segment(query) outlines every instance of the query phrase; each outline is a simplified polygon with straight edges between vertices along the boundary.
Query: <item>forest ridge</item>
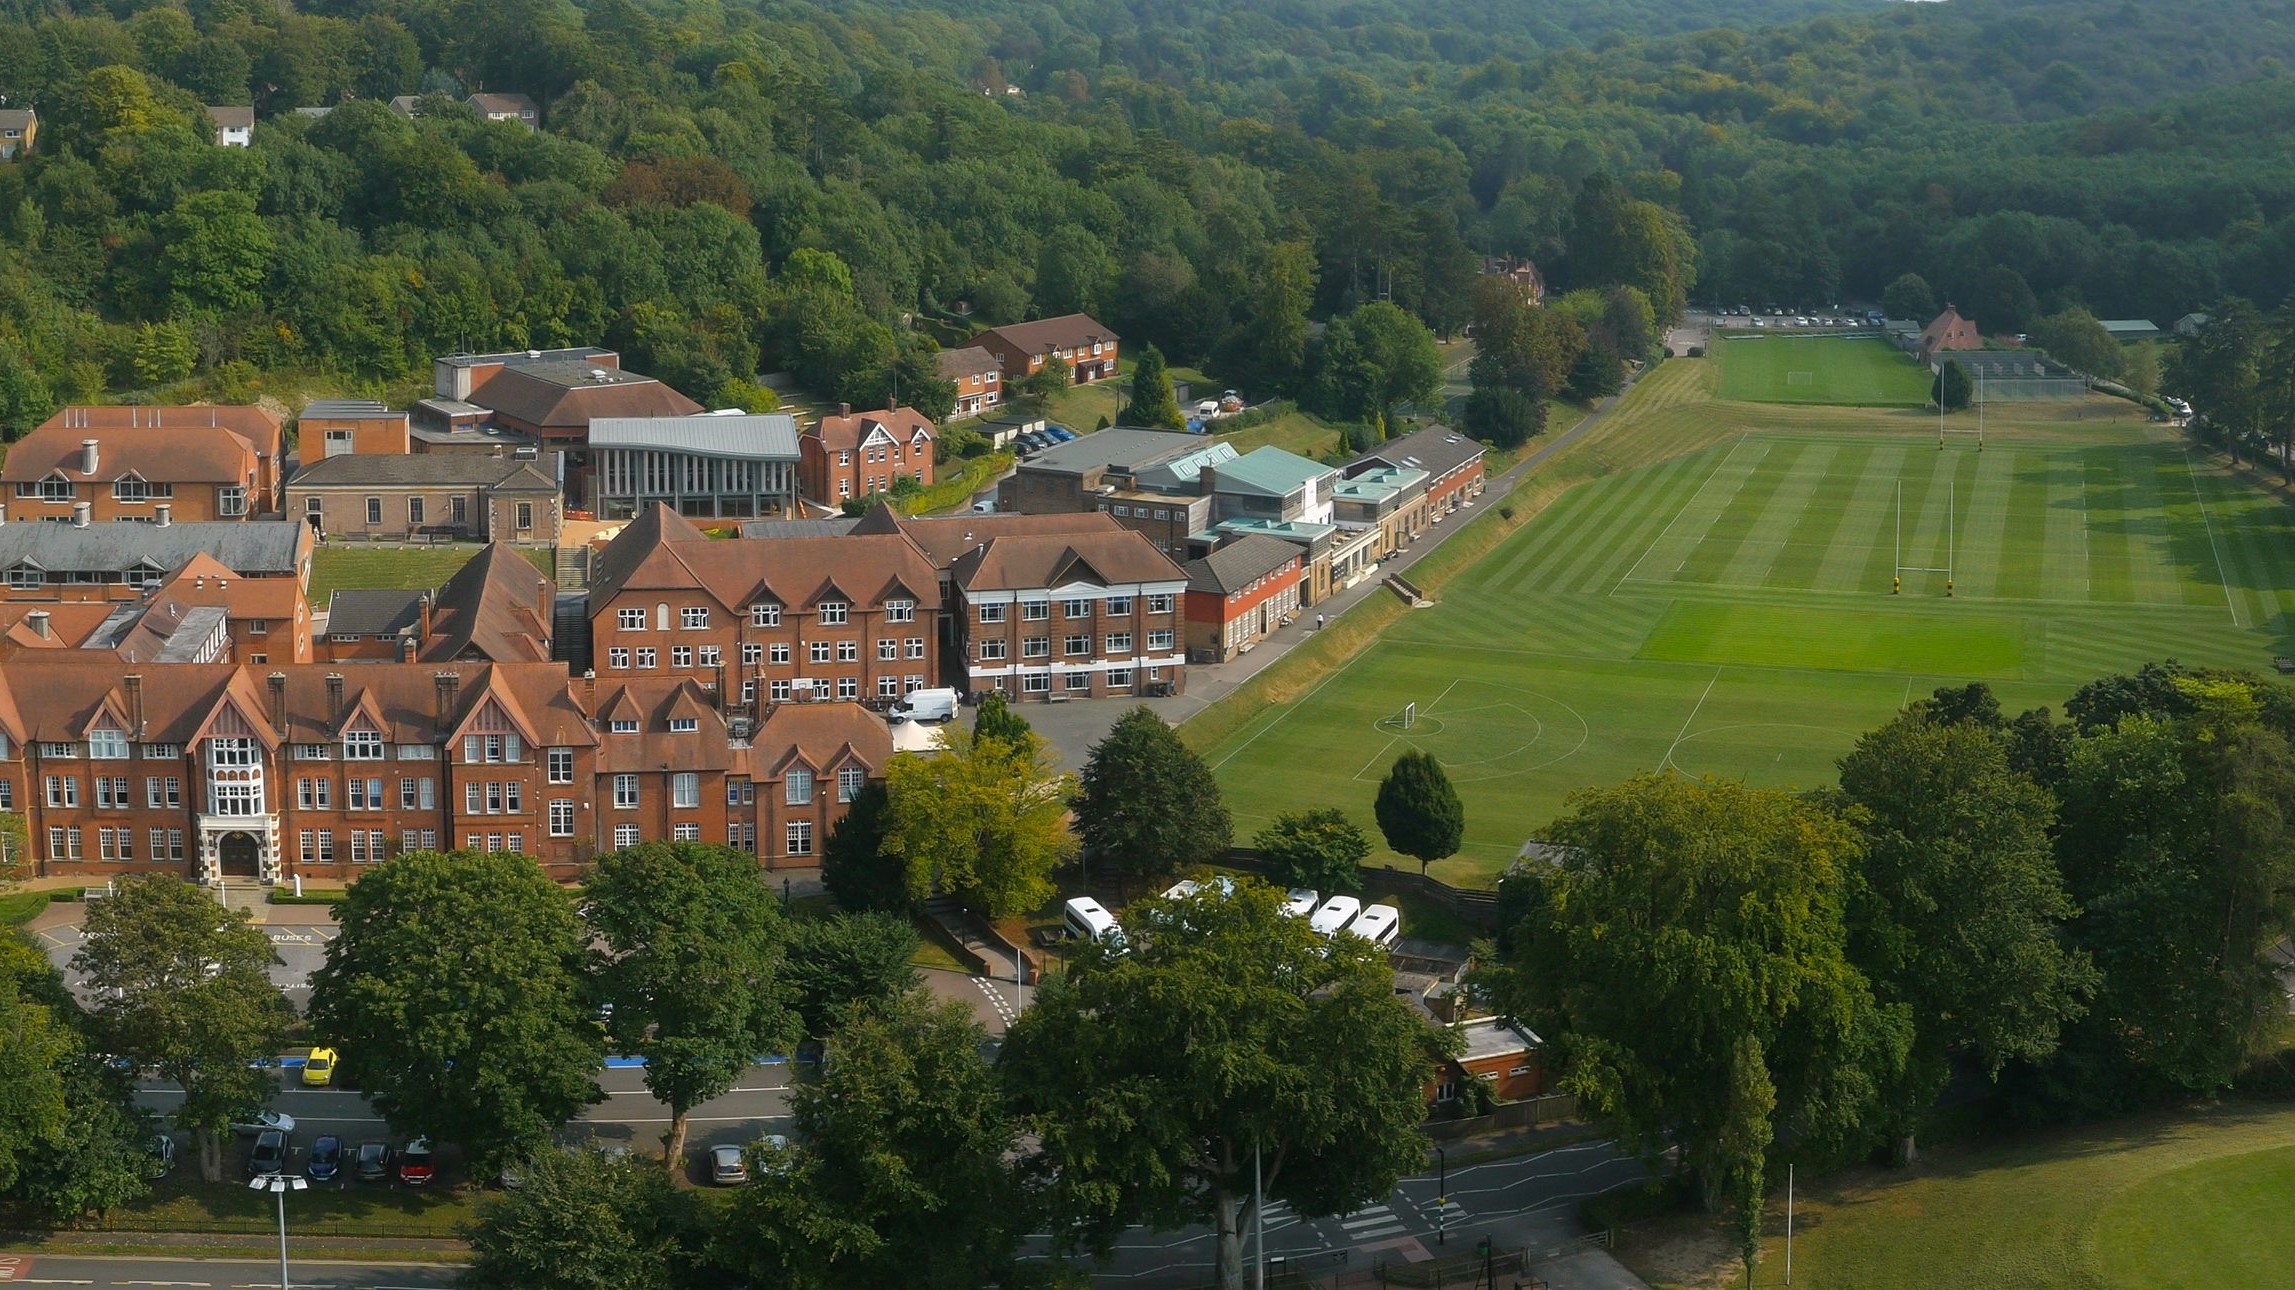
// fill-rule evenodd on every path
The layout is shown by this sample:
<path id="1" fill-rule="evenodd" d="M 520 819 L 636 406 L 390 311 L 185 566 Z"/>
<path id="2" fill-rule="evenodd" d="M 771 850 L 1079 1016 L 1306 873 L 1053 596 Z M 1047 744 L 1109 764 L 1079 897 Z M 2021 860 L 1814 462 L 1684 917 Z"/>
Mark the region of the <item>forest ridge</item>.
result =
<path id="1" fill-rule="evenodd" d="M 1622 280 L 1573 225 L 1587 180 L 1602 174 L 1681 233 L 1672 284 L 1684 299 L 1788 303 L 1866 297 L 1913 271 L 1999 332 L 2071 306 L 2165 322 L 2234 289 L 2271 308 L 2295 285 L 2295 171 L 2276 123 L 2295 118 L 2295 5 L 2251 0 L 2167 7 L 2079 0 L 1954 0 L 1950 4 L 1480 3 L 931 3 L 902 6 L 434 0 L 287 5 L 221 0 L 141 7 L 0 3 L 0 96 L 40 113 L 39 146 L 0 170 L 0 426 L 17 433 L 59 403 L 154 391 L 242 398 L 271 371 L 319 372 L 378 392 L 420 374 L 431 355 L 454 348 L 604 343 L 700 397 L 742 395 L 757 372 L 792 369 L 825 393 L 862 396 L 931 342 L 903 322 L 915 315 L 993 322 L 1079 310 L 1259 393 L 1301 390 L 1315 370 L 1296 313 L 1326 320 L 1381 295 L 1443 333 L 1465 325 L 1483 254 L 1526 255 L 1561 289 Z M 458 100 L 477 88 L 537 98 L 545 129 L 482 122 Z M 254 105 L 260 124 L 253 149 L 214 148 L 202 105 Z M 383 104 L 428 93 L 417 120 Z M 1724 19 L 1770 27 L 1682 31 Z"/>

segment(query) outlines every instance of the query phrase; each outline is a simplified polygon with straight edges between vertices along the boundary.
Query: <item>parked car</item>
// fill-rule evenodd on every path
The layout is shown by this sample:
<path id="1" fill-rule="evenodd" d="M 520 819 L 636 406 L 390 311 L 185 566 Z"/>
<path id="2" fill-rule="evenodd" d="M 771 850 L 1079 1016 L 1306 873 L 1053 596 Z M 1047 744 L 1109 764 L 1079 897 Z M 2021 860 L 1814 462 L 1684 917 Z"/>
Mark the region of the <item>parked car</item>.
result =
<path id="1" fill-rule="evenodd" d="M 1077 431 L 1063 425 L 1054 423 L 1047 426 L 1043 433 L 1054 442 L 1067 442 L 1072 441 L 1078 437 Z"/>
<path id="2" fill-rule="evenodd" d="M 778 1174 L 786 1172 L 789 1166 L 786 1156 L 790 1140 L 783 1134 L 770 1134 L 761 1139 L 763 1162 L 765 1170 L 770 1173 Z"/>
<path id="3" fill-rule="evenodd" d="M 751 1180 L 744 1156 L 744 1149 L 738 1145 L 726 1144 L 711 1148 L 711 1181 L 718 1186 L 740 1186 L 746 1184 Z"/>
<path id="4" fill-rule="evenodd" d="M 331 1047 L 319 1047 L 311 1050 L 305 1060 L 301 1082 L 305 1087 L 325 1087 L 332 1084 L 338 1057 L 337 1051 Z"/>
<path id="5" fill-rule="evenodd" d="M 146 1173 L 147 1177 L 154 1180 L 167 1177 L 175 1167 L 177 1159 L 177 1147 L 172 1135 L 161 1133 L 153 1136 L 146 1144 L 146 1150 L 149 1157 Z"/>
<path id="6" fill-rule="evenodd" d="M 276 1129 L 268 1129 L 259 1133 L 246 1158 L 246 1174 L 251 1177 L 284 1172 L 287 1164 L 288 1144 L 286 1133 Z"/>
<path id="7" fill-rule="evenodd" d="M 418 1137 L 409 1143 L 400 1154 L 398 1170 L 399 1181 L 404 1185 L 411 1187 L 428 1185 L 435 1180 L 436 1174 L 432 1141 L 426 1137 Z"/>
<path id="8" fill-rule="evenodd" d="M 336 1180 L 339 1176 L 343 1162 L 343 1145 L 339 1137 L 332 1135 L 322 1135 L 315 1140 L 306 1164 L 306 1174 L 311 1182 L 327 1182 Z"/>
<path id="9" fill-rule="evenodd" d="M 388 1144 L 382 1141 L 368 1140 L 358 1144 L 353 1157 L 353 1176 L 360 1182 L 381 1182 L 387 1180 L 391 1171 L 393 1154 Z"/>
<path id="10" fill-rule="evenodd" d="M 243 1108 L 234 1112 L 231 1118 L 230 1127 L 234 1133 L 242 1136 L 257 1135 L 267 1131 L 276 1130 L 284 1134 L 290 1134 L 295 1131 L 296 1123 L 293 1117 L 287 1113 L 258 1108 Z"/>
<path id="11" fill-rule="evenodd" d="M 1199 418 L 1210 418 L 1216 416 L 1219 410 L 1219 402 L 1213 398 L 1200 401 L 1196 406 L 1195 413 Z"/>

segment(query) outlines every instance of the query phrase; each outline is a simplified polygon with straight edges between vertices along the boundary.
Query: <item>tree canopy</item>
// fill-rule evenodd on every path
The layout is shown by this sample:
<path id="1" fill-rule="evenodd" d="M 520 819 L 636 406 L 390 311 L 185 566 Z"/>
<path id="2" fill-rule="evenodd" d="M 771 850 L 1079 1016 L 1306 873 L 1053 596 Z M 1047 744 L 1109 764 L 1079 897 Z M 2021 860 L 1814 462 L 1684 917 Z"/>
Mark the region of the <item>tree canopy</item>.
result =
<path id="1" fill-rule="evenodd" d="M 1218 787 L 1207 766 L 1152 709 L 1140 704 L 1127 711 L 1089 752 L 1073 803 L 1078 834 L 1097 859 L 1113 872 L 1134 877 L 1164 875 L 1222 857 L 1231 842 L 1231 824 Z"/>

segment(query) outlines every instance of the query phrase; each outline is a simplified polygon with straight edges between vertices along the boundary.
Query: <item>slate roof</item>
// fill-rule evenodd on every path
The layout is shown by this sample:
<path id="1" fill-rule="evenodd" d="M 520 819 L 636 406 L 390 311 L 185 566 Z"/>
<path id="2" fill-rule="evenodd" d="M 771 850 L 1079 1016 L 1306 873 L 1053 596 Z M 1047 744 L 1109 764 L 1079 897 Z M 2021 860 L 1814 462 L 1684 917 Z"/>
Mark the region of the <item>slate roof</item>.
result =
<path id="1" fill-rule="evenodd" d="M 838 536 L 853 532 L 860 521 L 857 517 L 840 517 L 835 518 L 796 520 L 779 519 L 748 521 L 741 525 L 741 536 L 746 539 L 781 539 L 785 538 Z"/>
<path id="2" fill-rule="evenodd" d="M 221 565 L 244 577 L 296 575 L 301 543 L 309 530 L 299 521 L 239 521 L 182 522 L 165 525 L 121 521 L 92 523 L 85 527 L 63 523 L 19 522 L 0 524 L 0 569 L 28 560 L 49 572 L 98 572 L 126 570 L 142 559 L 163 570 L 178 569 L 199 553 L 211 554 Z"/>
<path id="3" fill-rule="evenodd" d="M 1483 444 L 1446 426 L 1434 425 L 1383 443 L 1357 456 L 1344 470 L 1352 476 L 1361 465 L 1376 463 L 1406 469 L 1424 470 L 1430 477 L 1440 478 L 1456 468 L 1483 457 L 1486 451 Z"/>
<path id="4" fill-rule="evenodd" d="M 356 487 L 489 487 L 505 491 L 556 493 L 556 483 L 531 459 L 451 453 L 424 453 L 401 455 L 367 454 L 340 455 L 309 464 L 289 483 L 291 488 Z"/>
<path id="5" fill-rule="evenodd" d="M 750 460 L 795 462 L 799 456 L 795 418 L 784 413 L 639 417 L 598 417 L 589 422 L 588 443 L 591 448 L 636 448 Z"/>
<path id="6" fill-rule="evenodd" d="M 1185 570 L 1189 580 L 1189 590 L 1226 596 L 1247 587 L 1257 580 L 1303 558 L 1302 551 L 1297 544 L 1261 534 L 1249 534 L 1187 564 Z"/>
<path id="7" fill-rule="evenodd" d="M 419 625 L 421 601 L 428 592 L 409 589 L 362 589 L 337 589 L 330 595 L 326 636 L 392 636 L 415 629 Z"/>

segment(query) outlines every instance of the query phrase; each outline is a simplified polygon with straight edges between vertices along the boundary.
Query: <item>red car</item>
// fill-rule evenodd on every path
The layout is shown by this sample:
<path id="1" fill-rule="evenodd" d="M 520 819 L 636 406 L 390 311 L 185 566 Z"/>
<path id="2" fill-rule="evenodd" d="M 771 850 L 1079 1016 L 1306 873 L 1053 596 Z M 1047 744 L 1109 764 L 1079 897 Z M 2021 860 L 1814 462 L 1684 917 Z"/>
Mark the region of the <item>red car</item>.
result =
<path id="1" fill-rule="evenodd" d="M 400 1154 L 398 1169 L 401 1184 L 409 1187 L 426 1186 L 434 1180 L 436 1175 L 432 1142 L 426 1136 L 411 1141 Z"/>

